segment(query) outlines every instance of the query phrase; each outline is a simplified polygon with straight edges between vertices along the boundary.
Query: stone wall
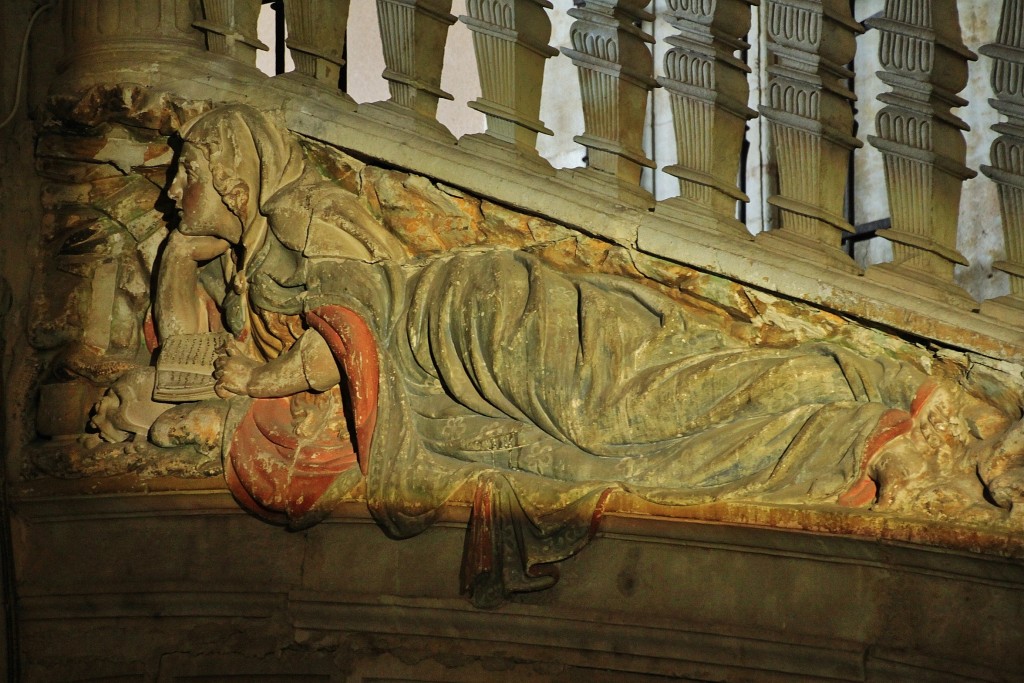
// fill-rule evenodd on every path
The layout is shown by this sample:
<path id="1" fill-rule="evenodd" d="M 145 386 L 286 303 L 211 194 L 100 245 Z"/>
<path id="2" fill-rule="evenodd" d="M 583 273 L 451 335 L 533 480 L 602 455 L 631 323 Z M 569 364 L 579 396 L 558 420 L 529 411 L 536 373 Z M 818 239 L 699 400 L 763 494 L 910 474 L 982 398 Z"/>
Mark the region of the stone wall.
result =
<path id="1" fill-rule="evenodd" d="M 295 74 L 269 79 L 250 65 L 254 44 L 245 27 L 190 25 L 203 3 L 190 3 L 150 43 L 128 30 L 81 39 L 58 73 L 60 17 L 54 10 L 40 18 L 29 68 L 28 104 L 0 134 L 0 260 L 15 303 L 6 319 L 2 378 L 5 391 L 4 526 L 13 530 L 13 569 L 4 563 L 5 608 L 18 611 L 2 625 L 8 676 L 20 669 L 26 681 L 322 680 L 786 680 L 1013 680 L 1023 672 L 1024 574 L 1018 486 L 993 487 L 977 473 L 987 446 L 1012 465 L 1024 392 L 1024 346 L 1018 319 L 989 315 L 963 298 L 881 282 L 767 238 L 755 242 L 727 215 L 710 216 L 662 199 L 678 179 L 659 173 L 652 196 L 625 181 L 635 161 L 604 158 L 604 169 L 554 170 L 520 149 L 480 141 L 481 115 L 463 107 L 478 94 L 466 25 L 453 27 L 440 87 L 454 93 L 455 104 L 439 104 L 437 120 L 391 101 L 382 81 L 350 79 L 349 93 Z M 410 256 L 406 271 L 455 253 L 523 252 L 564 277 L 673 302 L 672 313 L 757 352 L 780 353 L 819 343 L 898 363 L 953 387 L 957 405 L 938 412 L 937 422 L 976 446 L 966 461 L 919 458 L 893 476 L 915 494 L 894 504 L 875 497 L 853 510 L 835 495 L 826 501 L 734 499 L 659 505 L 623 489 L 605 498 L 589 520 L 593 543 L 556 566 L 562 580 L 547 591 L 511 594 L 497 610 L 480 610 L 469 602 L 459 567 L 480 535 L 482 488 L 461 490 L 442 505 L 436 526 L 405 542 L 389 538 L 374 524 L 365 481 L 341 497 L 325 523 L 289 532 L 244 513 L 224 477 L 220 450 L 169 449 L 151 443 L 146 420 L 105 435 L 93 420 L 123 374 L 153 364 L 156 338 L 149 309 L 165 238 L 181 221 L 166 195 L 181 142 L 174 132 L 201 113 L 246 102 L 286 123 L 329 181 L 391 233 Z M 578 166 L 583 148 L 570 140 L 583 131 L 575 54 L 547 60 L 543 118 L 558 134 L 537 148 L 558 167 Z M 349 20 L 349 60 L 356 74 L 381 72 L 371 3 L 356 2 Z M 0 7 L 2 103 L 10 100 L 21 31 L 32 7 Z M 995 203 L 967 187 L 962 210 L 980 253 L 994 248 Z M 665 166 L 664 100 L 659 91 L 646 153 Z M 960 3 L 968 47 L 992 31 L 990 18 Z M 552 45 L 569 46 L 569 1 L 554 6 Z M 956 411 L 980 401 L 995 427 Z M 954 494 L 965 481 L 973 499 L 960 510 Z M 925 400 L 891 407 L 909 420 Z M 759 224 L 764 194 L 750 207 L 748 226 Z M 634 38 L 630 21 L 597 17 Z M 885 190 L 860 187 L 857 201 Z M 673 33 L 658 21 L 655 37 Z M 988 145 L 971 140 L 974 155 Z"/>

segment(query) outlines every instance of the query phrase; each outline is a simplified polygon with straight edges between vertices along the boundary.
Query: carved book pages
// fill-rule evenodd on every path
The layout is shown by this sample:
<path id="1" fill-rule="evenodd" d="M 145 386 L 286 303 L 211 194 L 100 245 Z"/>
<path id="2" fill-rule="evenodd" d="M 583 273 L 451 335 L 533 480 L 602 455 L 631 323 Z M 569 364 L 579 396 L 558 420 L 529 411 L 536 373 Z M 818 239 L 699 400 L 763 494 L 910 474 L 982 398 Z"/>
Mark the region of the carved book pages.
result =
<path id="1" fill-rule="evenodd" d="M 213 376 L 214 362 L 218 354 L 231 339 L 231 334 L 224 332 L 174 335 L 164 341 L 157 363 L 156 382 L 152 398 L 157 401 L 174 402 L 184 402 L 217 398 L 214 388 L 216 381 Z"/>

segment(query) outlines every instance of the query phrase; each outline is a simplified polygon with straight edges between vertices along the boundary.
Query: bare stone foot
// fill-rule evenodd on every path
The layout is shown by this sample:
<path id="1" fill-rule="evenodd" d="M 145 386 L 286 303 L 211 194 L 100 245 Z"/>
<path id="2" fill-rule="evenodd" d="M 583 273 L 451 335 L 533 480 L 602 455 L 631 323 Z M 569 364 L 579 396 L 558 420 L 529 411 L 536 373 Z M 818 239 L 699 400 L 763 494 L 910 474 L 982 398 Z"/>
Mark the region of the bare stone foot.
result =
<path id="1" fill-rule="evenodd" d="M 154 423 L 149 433 L 150 440 L 158 446 L 168 448 L 186 445 L 194 445 L 200 452 L 207 453 L 220 452 L 223 426 L 228 403 L 221 400 L 210 400 L 197 403 L 180 404 L 163 413 Z"/>

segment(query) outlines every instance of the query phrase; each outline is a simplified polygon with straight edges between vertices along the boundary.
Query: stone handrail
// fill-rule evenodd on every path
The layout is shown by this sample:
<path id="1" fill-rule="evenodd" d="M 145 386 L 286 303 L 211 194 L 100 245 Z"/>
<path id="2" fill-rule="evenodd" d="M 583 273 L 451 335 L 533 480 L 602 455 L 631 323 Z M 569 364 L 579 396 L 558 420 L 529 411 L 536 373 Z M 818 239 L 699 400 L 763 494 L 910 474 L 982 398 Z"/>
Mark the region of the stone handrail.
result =
<path id="1" fill-rule="evenodd" d="M 347 25 L 350 1 L 283 2 L 295 72 L 269 78 L 256 70 L 258 0 L 204 0 L 200 2 L 71 0 L 64 5 L 69 69 L 55 88 L 59 96 L 106 83 L 134 82 L 132 70 L 161 74 L 169 92 L 187 80 L 192 99 L 256 102 L 281 110 L 294 131 L 530 212 L 638 251 L 675 261 L 957 349 L 1017 362 L 1024 360 L 1024 256 L 1021 252 L 1021 140 L 1022 2 L 1005 0 L 999 36 L 980 51 L 996 60 L 992 76 L 997 98 L 989 103 L 1010 120 L 997 126 L 991 166 L 982 169 L 999 187 L 1007 249 L 996 268 L 1010 275 L 1011 295 L 980 303 L 953 282 L 953 266 L 967 262 L 956 249 L 960 186 L 976 173 L 965 166 L 964 124 L 950 109 L 969 104 L 957 95 L 966 82 L 967 62 L 977 58 L 962 42 L 954 0 L 887 0 L 884 13 L 868 23 L 881 34 L 879 78 L 889 87 L 871 135 L 860 135 L 882 153 L 892 221 L 893 262 L 863 269 L 840 249 L 840 237 L 853 229 L 842 214 L 850 153 L 864 143 L 854 135 L 848 67 L 864 28 L 853 19 L 845 0 L 765 0 L 763 30 L 767 38 L 766 107 L 749 110 L 745 37 L 756 0 L 668 0 L 664 17 L 674 28 L 662 69 L 653 64 L 651 37 L 641 26 L 655 19 L 646 0 L 588 0 L 571 11 L 570 45 L 552 46 L 547 0 L 468 0 L 466 17 L 453 17 L 451 0 L 378 0 L 379 27 L 391 97 L 387 102 L 357 105 L 338 86 L 345 31 L 373 29 Z M 536 151 L 536 135 L 551 133 L 539 118 L 545 61 L 570 58 L 578 69 L 585 131 L 575 139 L 588 150 L 585 169 L 553 169 Z M 451 97 L 440 88 L 446 34 L 459 18 L 471 29 L 483 95 L 469 105 L 487 116 L 487 132 L 456 139 L 436 118 L 438 99 Z M 767 199 L 779 212 L 778 226 L 753 238 L 736 217 L 736 206 L 748 198 L 737 186 L 744 126 L 759 114 L 766 119 L 777 169 L 777 189 Z M 680 197 L 657 202 L 641 185 L 641 170 L 655 166 L 642 149 L 649 93 L 660 85 L 669 93 L 679 161 L 664 170 L 679 178 Z M 128 47 L 154 52 L 153 64 L 103 63 L 103 56 Z"/>

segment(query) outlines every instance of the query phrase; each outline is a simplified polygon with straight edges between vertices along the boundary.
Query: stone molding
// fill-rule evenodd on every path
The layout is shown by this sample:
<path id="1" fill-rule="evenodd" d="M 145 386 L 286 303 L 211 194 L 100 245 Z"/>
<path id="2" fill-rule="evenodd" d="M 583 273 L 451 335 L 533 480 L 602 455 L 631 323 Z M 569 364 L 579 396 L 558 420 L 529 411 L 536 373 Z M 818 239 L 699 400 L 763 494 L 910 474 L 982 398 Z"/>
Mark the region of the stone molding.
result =
<path id="1" fill-rule="evenodd" d="M 464 655 L 462 665 L 450 663 L 449 678 L 415 680 L 462 680 L 459 666 L 512 649 L 517 661 L 615 672 L 618 681 L 646 675 L 740 678 L 759 681 L 798 676 L 853 681 L 869 679 L 946 680 L 935 676 L 1004 681 L 1024 666 L 1017 643 L 1024 635 L 1017 615 L 1024 601 L 1024 570 L 1017 561 L 861 539 L 675 519 L 609 514 L 588 551 L 562 564 L 564 580 L 548 592 L 527 595 L 495 611 L 477 611 L 457 594 L 458 576 L 445 556 L 462 548 L 464 524 L 452 518 L 421 537 L 397 544 L 382 535 L 355 505 L 311 531 L 268 533 L 266 525 L 241 513 L 226 491 L 128 496 L 93 496 L 19 501 L 18 531 L 26 549 L 19 566 L 26 681 L 39 680 L 40 667 L 55 660 L 81 667 L 150 664 L 150 675 L 185 665 L 177 660 L 155 665 L 177 634 L 196 628 L 230 629 L 234 619 L 247 620 L 247 644 L 212 644 L 191 657 L 209 675 L 221 657 L 258 651 L 267 644 L 304 655 L 293 672 L 317 673 L 328 655 L 371 668 L 387 653 L 419 648 L 421 663 L 442 652 Z M 87 642 L 56 640 L 65 623 L 90 636 Z M 347 650 L 350 638 L 371 638 L 379 646 L 371 651 Z M 84 534 L 104 543 L 88 548 L 75 541 Z M 204 552 L 208 543 L 245 552 Z M 154 528 L 166 542 L 152 547 Z M 190 555 L 187 567 L 170 558 Z M 121 578 L 111 590 L 112 571 Z M 127 632 L 111 624 L 132 624 Z"/>

